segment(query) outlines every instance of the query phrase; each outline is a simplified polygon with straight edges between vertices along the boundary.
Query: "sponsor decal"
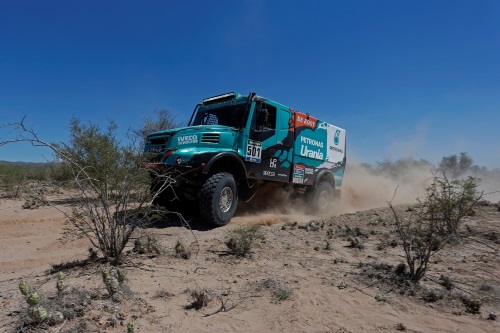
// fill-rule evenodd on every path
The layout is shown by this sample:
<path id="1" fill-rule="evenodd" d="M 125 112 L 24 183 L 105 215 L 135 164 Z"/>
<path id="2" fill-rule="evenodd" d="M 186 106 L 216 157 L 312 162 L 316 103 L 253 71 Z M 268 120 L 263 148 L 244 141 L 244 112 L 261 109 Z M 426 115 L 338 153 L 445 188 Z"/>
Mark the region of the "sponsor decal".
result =
<path id="1" fill-rule="evenodd" d="M 303 184 L 303 178 L 293 178 L 292 182 L 298 184 Z"/>
<path id="2" fill-rule="evenodd" d="M 343 149 L 338 148 L 333 146 L 328 147 L 331 148 L 329 149 L 337 152 L 342 153 L 344 152 Z"/>
<path id="3" fill-rule="evenodd" d="M 198 137 L 195 133 L 194 135 L 186 135 L 177 137 L 178 145 L 182 145 L 189 144 L 198 143 Z"/>
<path id="4" fill-rule="evenodd" d="M 309 147 L 305 145 L 301 145 L 300 154 L 300 155 L 305 156 L 311 158 L 322 160 L 324 159 L 324 155 L 319 148 L 317 150 L 309 149 Z"/>
<path id="5" fill-rule="evenodd" d="M 324 154 L 322 151 L 324 147 L 324 142 L 319 140 L 312 139 L 304 136 L 300 137 L 301 146 L 300 151 L 300 155 L 303 156 L 311 158 L 323 160 L 324 158 Z"/>
<path id="6" fill-rule="evenodd" d="M 305 143 L 311 145 L 322 148 L 324 147 L 324 143 L 321 141 L 320 141 L 303 136 L 302 135 L 300 139 L 301 143 Z"/>
<path id="7" fill-rule="evenodd" d="M 271 158 L 270 161 L 270 168 L 276 168 L 277 166 L 277 159 L 273 158 Z"/>
<path id="8" fill-rule="evenodd" d="M 305 168 L 305 174 L 312 175 L 314 173 L 314 169 L 312 168 Z"/>
<path id="9" fill-rule="evenodd" d="M 273 177 L 275 176 L 275 172 L 271 171 L 263 171 L 263 175 L 265 176 L 269 176 Z"/>
<path id="10" fill-rule="evenodd" d="M 251 162 L 260 163 L 261 161 L 262 147 L 262 143 L 257 141 L 249 140 L 248 139 L 246 154 L 245 160 Z"/>
<path id="11" fill-rule="evenodd" d="M 334 144 L 337 145 L 339 144 L 340 130 L 336 130 L 334 137 Z"/>
<path id="12" fill-rule="evenodd" d="M 298 112 L 296 114 L 296 118 L 295 127 L 308 127 L 312 129 L 313 131 L 316 127 L 316 125 L 318 120 L 315 118 L 308 116 L 305 114 Z"/>
<path id="13" fill-rule="evenodd" d="M 280 177 L 286 177 L 289 175 L 285 174 L 281 174 L 281 173 L 277 175 Z"/>
<path id="14" fill-rule="evenodd" d="M 294 173 L 292 182 L 302 184 L 304 180 L 304 174 L 305 166 L 299 165 L 294 165 Z"/>
<path id="15" fill-rule="evenodd" d="M 296 165 L 298 164 L 294 165 L 294 171 L 299 170 L 304 170 L 305 168 L 305 166 L 301 165 Z"/>

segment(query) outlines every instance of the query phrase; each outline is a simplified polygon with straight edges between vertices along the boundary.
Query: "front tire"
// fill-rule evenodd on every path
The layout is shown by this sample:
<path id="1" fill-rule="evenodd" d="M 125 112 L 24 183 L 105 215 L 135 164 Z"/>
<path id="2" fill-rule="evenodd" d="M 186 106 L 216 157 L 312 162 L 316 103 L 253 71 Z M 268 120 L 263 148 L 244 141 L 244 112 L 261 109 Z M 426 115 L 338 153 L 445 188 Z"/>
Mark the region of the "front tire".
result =
<path id="1" fill-rule="evenodd" d="M 201 217 L 208 222 L 216 226 L 224 226 L 231 220 L 236 210 L 238 198 L 238 190 L 233 176 L 228 173 L 221 172 L 213 175 L 203 184 L 199 193 L 199 204 Z"/>

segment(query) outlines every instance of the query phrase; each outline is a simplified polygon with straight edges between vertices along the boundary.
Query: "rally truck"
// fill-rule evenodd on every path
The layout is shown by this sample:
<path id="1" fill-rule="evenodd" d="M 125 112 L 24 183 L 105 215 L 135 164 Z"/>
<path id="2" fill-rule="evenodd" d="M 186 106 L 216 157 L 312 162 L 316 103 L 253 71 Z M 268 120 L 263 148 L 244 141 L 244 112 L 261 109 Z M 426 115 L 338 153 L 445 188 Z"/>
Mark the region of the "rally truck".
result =
<path id="1" fill-rule="evenodd" d="M 205 99 L 194 109 L 188 126 L 155 132 L 147 136 L 144 150 L 146 157 L 144 166 L 150 169 L 152 178 L 151 186 L 155 202 L 175 211 L 186 206 L 191 212 L 197 210 L 204 221 L 216 226 L 226 225 L 234 215 L 239 200 L 249 201 L 260 187 L 268 185 L 292 190 L 299 195 L 303 195 L 313 213 L 327 212 L 333 205 L 342 184 L 346 161 L 346 135 L 345 130 L 304 113 L 252 93 L 245 95 L 231 92 Z"/>

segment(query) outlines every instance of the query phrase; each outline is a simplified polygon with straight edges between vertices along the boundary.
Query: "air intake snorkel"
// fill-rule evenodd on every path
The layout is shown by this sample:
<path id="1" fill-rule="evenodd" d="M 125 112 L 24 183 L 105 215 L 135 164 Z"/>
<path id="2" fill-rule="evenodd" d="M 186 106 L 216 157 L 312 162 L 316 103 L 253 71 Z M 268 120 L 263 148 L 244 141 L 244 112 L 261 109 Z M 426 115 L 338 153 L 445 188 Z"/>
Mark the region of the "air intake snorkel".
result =
<path id="1" fill-rule="evenodd" d="M 245 124 L 246 124 L 250 111 L 251 106 L 256 94 L 255 92 L 251 92 L 247 97 L 246 110 L 246 115 L 247 116 L 243 117 L 242 123 L 240 128 L 245 128 Z"/>
<path id="2" fill-rule="evenodd" d="M 193 119 L 195 114 L 196 114 L 197 110 L 201 105 L 202 104 L 197 104 L 191 116 L 190 121 L 189 120 L 188 126 L 191 126 L 192 124 Z"/>

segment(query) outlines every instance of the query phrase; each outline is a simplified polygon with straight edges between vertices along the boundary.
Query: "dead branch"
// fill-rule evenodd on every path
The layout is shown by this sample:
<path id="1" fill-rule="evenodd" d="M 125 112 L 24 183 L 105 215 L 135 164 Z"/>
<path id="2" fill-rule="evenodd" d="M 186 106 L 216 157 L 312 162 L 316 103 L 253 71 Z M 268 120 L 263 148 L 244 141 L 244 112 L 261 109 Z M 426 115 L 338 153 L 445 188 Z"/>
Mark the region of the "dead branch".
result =
<path id="1" fill-rule="evenodd" d="M 221 296 L 217 295 L 221 303 L 221 305 L 218 309 L 213 312 L 204 315 L 203 317 L 208 317 L 216 314 L 222 312 L 228 312 L 235 308 L 240 304 L 246 300 L 250 298 L 259 297 L 263 297 L 260 295 L 253 295 L 247 296 L 241 299 L 236 303 L 233 305 L 229 307 L 226 306 L 228 299 L 224 300 Z"/>

